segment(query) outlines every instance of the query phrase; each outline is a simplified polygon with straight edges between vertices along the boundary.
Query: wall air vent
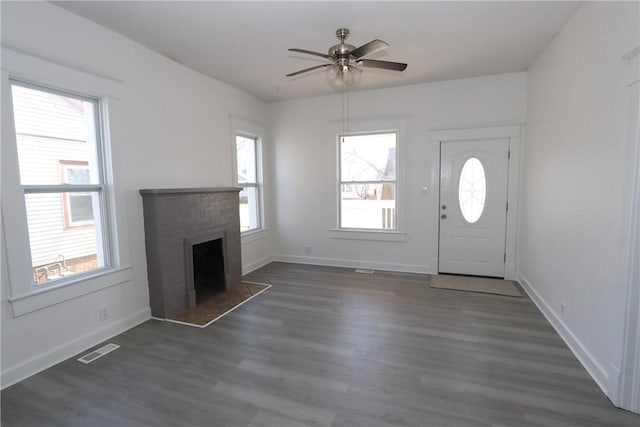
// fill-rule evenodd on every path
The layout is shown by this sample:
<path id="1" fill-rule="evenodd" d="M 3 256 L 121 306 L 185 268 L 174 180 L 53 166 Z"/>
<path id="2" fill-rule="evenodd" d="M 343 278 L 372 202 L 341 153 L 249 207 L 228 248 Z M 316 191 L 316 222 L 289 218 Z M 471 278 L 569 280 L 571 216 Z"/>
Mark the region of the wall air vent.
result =
<path id="1" fill-rule="evenodd" d="M 111 343 L 90 352 L 86 354 L 77 360 L 85 364 L 90 363 L 103 356 L 115 350 L 121 346 Z"/>

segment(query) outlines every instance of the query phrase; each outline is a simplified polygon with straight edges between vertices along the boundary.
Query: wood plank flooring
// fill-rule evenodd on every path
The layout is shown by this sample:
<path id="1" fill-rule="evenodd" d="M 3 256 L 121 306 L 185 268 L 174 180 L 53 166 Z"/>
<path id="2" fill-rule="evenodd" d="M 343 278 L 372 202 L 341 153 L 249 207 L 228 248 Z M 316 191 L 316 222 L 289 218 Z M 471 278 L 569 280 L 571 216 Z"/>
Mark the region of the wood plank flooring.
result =
<path id="1" fill-rule="evenodd" d="M 273 284 L 271 289 L 204 329 L 151 320 L 110 340 L 122 347 L 87 366 L 71 359 L 2 391 L 2 426 L 333 426 L 640 426 L 640 416 L 614 408 L 529 299 L 430 289 L 428 275 L 391 273 L 359 274 L 351 269 L 272 263 L 246 276 L 246 280 Z"/>

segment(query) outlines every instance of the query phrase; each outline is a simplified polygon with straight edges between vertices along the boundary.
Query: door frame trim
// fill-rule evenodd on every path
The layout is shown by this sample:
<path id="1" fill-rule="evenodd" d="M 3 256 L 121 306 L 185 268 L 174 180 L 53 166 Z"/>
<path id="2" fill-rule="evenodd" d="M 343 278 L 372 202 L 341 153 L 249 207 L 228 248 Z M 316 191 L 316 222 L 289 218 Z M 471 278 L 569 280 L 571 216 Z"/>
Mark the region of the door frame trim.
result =
<path id="1" fill-rule="evenodd" d="M 631 172 L 632 177 L 630 200 L 631 198 L 629 229 L 629 236 L 627 245 L 628 261 L 626 276 L 626 296 L 625 319 L 620 379 L 616 390 L 609 390 L 608 394 L 617 392 L 616 396 L 612 399 L 615 405 L 640 414 L 640 256 L 640 111 L 638 104 L 638 94 L 640 83 L 637 77 L 637 72 L 640 55 L 640 46 L 637 46 L 622 57 L 625 66 L 627 86 L 629 91 L 630 103 L 633 112 L 630 114 L 629 133 L 630 145 L 633 149 Z"/>
<path id="2" fill-rule="evenodd" d="M 435 199 L 439 204 L 440 196 L 440 157 L 441 143 L 453 141 L 465 141 L 495 139 L 507 139 L 510 153 L 510 158 L 508 168 L 507 197 L 508 209 L 506 219 L 506 234 L 505 251 L 506 255 L 505 266 L 505 280 L 515 280 L 517 260 L 516 256 L 517 244 L 517 237 L 519 180 L 521 165 L 521 143 L 522 125 L 510 125 L 504 126 L 473 128 L 430 130 L 430 139 L 434 154 L 431 163 L 431 180 L 435 193 Z M 439 264 L 439 237 L 436 241 L 436 258 L 431 261 L 437 272 Z M 439 215 L 434 215 L 435 229 L 439 231 Z"/>

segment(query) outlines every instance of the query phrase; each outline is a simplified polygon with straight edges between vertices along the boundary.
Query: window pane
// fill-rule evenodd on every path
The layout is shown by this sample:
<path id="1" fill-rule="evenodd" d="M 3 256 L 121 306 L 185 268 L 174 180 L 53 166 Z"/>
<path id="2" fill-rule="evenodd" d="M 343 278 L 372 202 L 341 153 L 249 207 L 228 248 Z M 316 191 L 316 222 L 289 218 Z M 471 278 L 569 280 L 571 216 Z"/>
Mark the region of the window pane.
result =
<path id="1" fill-rule="evenodd" d="M 66 170 L 64 183 L 75 184 L 90 184 L 89 172 L 88 168 L 77 168 L 67 167 Z"/>
<path id="2" fill-rule="evenodd" d="M 395 211 L 396 187 L 395 183 L 386 183 L 384 184 L 343 184 L 341 187 L 341 211 L 340 226 L 344 228 L 396 229 L 396 213 Z"/>
<path id="3" fill-rule="evenodd" d="M 92 270 L 104 265 L 100 232 L 92 221 L 86 226 L 68 228 L 67 223 L 75 221 L 87 224 L 87 220 L 93 220 L 94 206 L 98 206 L 99 195 L 96 191 L 88 193 L 30 193 L 25 195 L 29 238 L 30 243 L 33 271 L 35 283 L 40 284 L 67 276 Z M 70 212 L 65 204 L 69 200 Z"/>
<path id="4" fill-rule="evenodd" d="M 468 222 L 472 224 L 478 221 L 483 212 L 486 195 L 486 183 L 484 167 L 478 158 L 469 158 L 464 164 L 460 174 L 459 183 L 459 202 L 461 211 L 464 218 Z"/>
<path id="5" fill-rule="evenodd" d="M 96 103 L 13 84 L 11 88 L 13 104 L 21 184 L 26 185 L 55 185 L 79 179 L 92 184 L 100 183 L 100 172 L 97 166 L 96 150 Z M 60 159 L 79 162 L 86 164 L 85 170 L 68 171 L 67 176 L 60 174 Z M 81 177 L 73 176 L 80 173 Z"/>
<path id="6" fill-rule="evenodd" d="M 239 193 L 240 199 L 239 213 L 240 215 L 240 228 L 241 232 L 252 230 L 260 228 L 260 219 L 259 208 L 260 204 L 259 197 L 259 191 L 258 187 L 246 187 Z"/>
<path id="7" fill-rule="evenodd" d="M 340 147 L 341 151 L 341 181 L 361 181 L 396 180 L 396 133 L 385 133 L 383 134 L 353 135 L 341 137 Z"/>
<path id="8" fill-rule="evenodd" d="M 256 139 L 240 136 L 236 136 L 237 161 L 238 183 L 257 183 L 256 157 Z"/>
<path id="9" fill-rule="evenodd" d="M 75 194 L 71 193 L 73 194 L 69 194 L 69 211 L 71 222 L 75 223 L 79 222 L 92 221 L 93 219 L 93 208 L 92 195 L 84 193 L 79 194 Z"/>

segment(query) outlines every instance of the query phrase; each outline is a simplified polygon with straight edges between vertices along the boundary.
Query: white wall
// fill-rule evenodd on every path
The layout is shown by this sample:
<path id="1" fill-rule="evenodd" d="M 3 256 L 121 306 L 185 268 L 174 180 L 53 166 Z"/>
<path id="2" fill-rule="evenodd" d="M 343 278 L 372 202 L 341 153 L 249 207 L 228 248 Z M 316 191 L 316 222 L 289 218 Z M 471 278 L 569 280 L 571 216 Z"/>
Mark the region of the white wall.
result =
<path id="1" fill-rule="evenodd" d="M 65 358 L 149 317 L 142 206 L 138 190 L 142 188 L 228 186 L 232 183 L 230 113 L 260 122 L 265 122 L 265 104 L 244 92 L 190 70 L 104 28 L 45 2 L 2 3 L 2 43 L 53 59 L 58 62 L 88 70 L 122 82 L 122 99 L 111 105 L 110 114 L 116 217 L 121 263 L 133 266 L 133 280 L 80 298 L 75 299 L 16 318 L 12 317 L 6 262 L 6 257 L 2 257 L 2 343 L 2 385 L 7 385 Z M 264 251 L 269 248 L 268 238 L 252 244 L 242 262 L 249 263 L 266 256 Z M 99 322 L 98 307 L 110 307 L 111 319 Z"/>
<path id="2" fill-rule="evenodd" d="M 246 272 L 271 258 L 313 263 L 434 272 L 437 255 L 437 227 L 436 172 L 431 169 L 436 152 L 429 136 L 429 130 L 519 124 L 527 119 L 520 242 L 521 256 L 520 279 L 611 398 L 621 360 L 627 232 L 630 164 L 626 114 L 631 101 L 621 82 L 623 62 L 620 58 L 637 44 L 638 4 L 586 4 L 541 55 L 528 74 L 517 73 L 355 93 L 350 98 L 352 119 L 407 117 L 405 204 L 406 242 L 388 242 L 332 239 L 328 230 L 335 226 L 334 176 L 326 172 L 336 163 L 331 128 L 341 116 L 341 95 L 335 95 L 266 105 L 241 91 L 187 69 L 127 39 L 47 3 L 2 3 L 2 42 L 71 65 L 122 81 L 122 99 L 112 106 L 111 117 L 113 165 L 118 232 L 122 264 L 134 266 L 133 281 L 16 318 L 12 318 L 6 260 L 2 256 L 2 385 L 9 384 L 82 350 L 148 317 L 148 296 L 140 188 L 204 186 L 226 186 L 232 184 L 230 114 L 246 118 L 271 127 L 265 150 L 265 178 L 269 232 L 256 239 L 243 239 L 243 265 Z M 100 323 L 98 307 L 109 306 L 113 317 Z M 566 303 L 564 317 L 560 316 L 560 303 Z M 311 246 L 312 254 L 304 255 L 305 245 Z M 419 192 L 424 185 L 430 188 L 426 195 Z"/>
<path id="3" fill-rule="evenodd" d="M 438 201 L 435 189 L 437 174 L 431 170 L 437 152 L 430 140 L 429 131 L 435 129 L 479 127 L 523 123 L 525 116 L 526 73 L 508 74 L 364 92 L 350 93 L 351 119 L 390 118 L 407 117 L 407 137 L 405 150 L 406 242 L 347 240 L 331 238 L 329 228 L 336 228 L 335 209 L 335 185 L 337 178 L 332 171 L 336 164 L 334 122 L 342 117 L 342 95 L 336 95 L 268 104 L 268 113 L 272 131 L 271 137 L 274 147 L 273 181 L 275 189 L 278 237 L 275 249 L 275 259 L 301 262 L 420 272 L 436 272 L 434 261 L 437 257 L 437 229 Z M 311 246 L 311 255 L 304 255 L 305 245 Z M 428 194 L 419 193 L 422 186 L 429 186 Z"/>
<path id="4" fill-rule="evenodd" d="M 629 229 L 633 142 L 630 138 L 630 106 L 639 99 L 631 99 L 631 90 L 627 87 L 628 63 L 620 58 L 638 45 L 638 3 L 587 3 L 578 11 L 538 58 L 528 72 L 527 111 L 523 180 L 521 194 L 520 279 L 540 307 L 610 398 L 616 403 L 622 349 Z"/>

